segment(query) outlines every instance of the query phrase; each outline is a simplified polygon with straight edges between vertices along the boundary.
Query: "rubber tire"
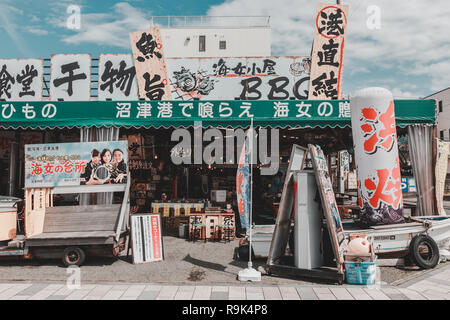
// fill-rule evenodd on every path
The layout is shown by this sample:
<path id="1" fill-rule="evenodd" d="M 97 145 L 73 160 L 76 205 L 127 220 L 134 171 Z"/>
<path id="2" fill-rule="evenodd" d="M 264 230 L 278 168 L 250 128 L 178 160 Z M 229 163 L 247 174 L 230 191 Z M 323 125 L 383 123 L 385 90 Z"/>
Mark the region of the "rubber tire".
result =
<path id="1" fill-rule="evenodd" d="M 439 249 L 435 241 L 430 237 L 426 235 L 416 235 L 412 240 L 409 247 L 410 255 L 414 263 L 418 266 L 424 269 L 428 269 L 433 268 L 439 263 Z M 431 251 L 431 259 L 427 260 L 422 258 L 419 252 L 419 248 L 422 244 L 426 244 Z"/>
<path id="2" fill-rule="evenodd" d="M 84 250 L 78 247 L 68 247 L 66 248 L 65 248 L 63 253 L 62 260 L 65 267 L 74 266 L 80 266 L 84 263 L 86 256 Z M 78 255 L 78 259 L 74 261 L 70 261 L 69 255 L 72 251 L 73 252 Z"/>

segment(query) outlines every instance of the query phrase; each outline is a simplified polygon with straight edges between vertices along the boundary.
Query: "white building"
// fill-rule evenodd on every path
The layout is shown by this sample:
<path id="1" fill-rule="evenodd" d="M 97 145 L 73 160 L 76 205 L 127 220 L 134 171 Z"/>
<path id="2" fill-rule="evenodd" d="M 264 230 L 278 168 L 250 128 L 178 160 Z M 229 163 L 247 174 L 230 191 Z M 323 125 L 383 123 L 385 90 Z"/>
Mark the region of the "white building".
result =
<path id="1" fill-rule="evenodd" d="M 216 17 L 200 16 L 196 17 L 190 16 L 168 16 L 164 17 L 151 17 L 151 26 L 160 27 L 165 57 L 170 58 L 199 57 L 222 57 L 263 56 L 271 56 L 271 43 L 269 17 Z"/>
<path id="2" fill-rule="evenodd" d="M 441 140 L 450 141 L 450 87 L 445 89 L 444 89 L 428 96 L 423 99 L 436 99 L 437 115 L 437 135 Z"/>

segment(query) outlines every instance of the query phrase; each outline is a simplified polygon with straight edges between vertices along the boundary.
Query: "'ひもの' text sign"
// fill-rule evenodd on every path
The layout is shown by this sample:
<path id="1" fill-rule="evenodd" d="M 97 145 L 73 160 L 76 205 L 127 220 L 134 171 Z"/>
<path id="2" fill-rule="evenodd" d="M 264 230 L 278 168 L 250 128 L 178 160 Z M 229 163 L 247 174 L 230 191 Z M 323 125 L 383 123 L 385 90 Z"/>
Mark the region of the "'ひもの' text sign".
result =
<path id="1" fill-rule="evenodd" d="M 342 82 L 343 58 L 348 9 L 348 5 L 334 5 L 318 4 L 318 12 L 315 21 L 314 43 L 313 44 L 311 73 L 309 91 L 309 99 L 318 99 L 322 100 L 335 99 L 342 99 Z"/>
<path id="2" fill-rule="evenodd" d="M 137 77 L 140 98 L 147 100 L 171 100 L 172 98 L 169 84 L 160 32 L 159 28 L 150 28 L 152 29 L 130 33 L 130 37 Z"/>

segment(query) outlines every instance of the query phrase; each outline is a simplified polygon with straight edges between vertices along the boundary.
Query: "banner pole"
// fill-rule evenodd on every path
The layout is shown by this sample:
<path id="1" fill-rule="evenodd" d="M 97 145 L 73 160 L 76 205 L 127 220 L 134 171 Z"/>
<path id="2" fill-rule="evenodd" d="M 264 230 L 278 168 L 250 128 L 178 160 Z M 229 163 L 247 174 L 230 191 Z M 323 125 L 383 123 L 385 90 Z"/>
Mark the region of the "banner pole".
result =
<path id="1" fill-rule="evenodd" d="M 249 222 L 249 258 L 248 267 L 252 269 L 251 251 L 252 253 L 252 221 L 253 193 L 253 118 L 251 118 L 250 132 L 251 132 L 249 139 L 250 139 L 249 143 L 250 159 L 250 164 L 249 162 L 250 168 L 250 203 Z"/>

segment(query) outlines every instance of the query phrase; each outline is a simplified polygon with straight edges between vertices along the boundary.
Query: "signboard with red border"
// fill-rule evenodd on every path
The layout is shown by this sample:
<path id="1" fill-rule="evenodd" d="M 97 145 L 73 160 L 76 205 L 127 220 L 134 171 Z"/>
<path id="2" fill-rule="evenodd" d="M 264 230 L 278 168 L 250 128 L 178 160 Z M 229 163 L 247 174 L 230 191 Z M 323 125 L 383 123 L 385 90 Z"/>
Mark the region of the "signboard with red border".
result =
<path id="1" fill-rule="evenodd" d="M 133 263 L 135 264 L 158 261 L 163 261 L 163 253 L 161 233 L 161 223 L 159 214 L 133 214 L 131 217 L 131 234 L 133 254 Z"/>

